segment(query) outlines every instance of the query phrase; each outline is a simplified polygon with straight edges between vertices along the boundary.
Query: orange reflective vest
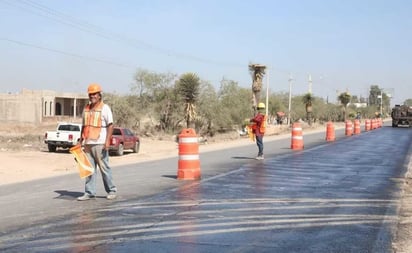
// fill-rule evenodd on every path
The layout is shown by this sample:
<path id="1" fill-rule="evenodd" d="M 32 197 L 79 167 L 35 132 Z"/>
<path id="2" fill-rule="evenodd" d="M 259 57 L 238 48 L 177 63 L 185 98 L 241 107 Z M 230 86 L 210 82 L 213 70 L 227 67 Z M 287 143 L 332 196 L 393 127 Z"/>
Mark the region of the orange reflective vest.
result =
<path id="1" fill-rule="evenodd" d="M 254 133 L 258 135 L 264 135 L 266 128 L 266 115 L 259 113 L 252 119 L 251 120 L 252 122 L 251 127 Z"/>
<path id="2" fill-rule="evenodd" d="M 82 138 L 85 139 L 97 139 L 99 138 L 102 126 L 102 109 L 105 103 L 101 102 L 99 104 L 95 106 L 91 109 L 90 104 L 86 105 L 85 109 L 84 110 L 83 123 L 83 127 Z"/>
<path id="3" fill-rule="evenodd" d="M 260 129 L 259 129 L 262 134 L 264 134 L 266 129 L 266 125 L 267 117 L 268 116 L 264 115 L 263 119 L 260 125 Z"/>

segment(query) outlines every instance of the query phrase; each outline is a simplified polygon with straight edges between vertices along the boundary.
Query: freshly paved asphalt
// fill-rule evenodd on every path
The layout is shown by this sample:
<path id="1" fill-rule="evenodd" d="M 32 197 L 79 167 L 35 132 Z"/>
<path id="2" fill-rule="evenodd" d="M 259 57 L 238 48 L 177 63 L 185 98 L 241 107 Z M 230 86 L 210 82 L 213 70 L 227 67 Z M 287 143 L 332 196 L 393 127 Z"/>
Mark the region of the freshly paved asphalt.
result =
<path id="1" fill-rule="evenodd" d="M 206 164 L 202 179 L 198 181 L 176 181 L 166 170 L 159 181 L 143 182 L 132 180 L 122 186 L 130 191 L 112 202 L 100 198 L 92 201 L 78 202 L 73 199 L 80 194 L 55 178 L 51 187 L 55 189 L 65 189 L 68 193 L 52 200 L 42 195 L 34 195 L 33 199 L 20 199 L 28 205 L 32 204 L 36 207 L 31 209 L 23 204 L 18 205 L 26 212 L 14 216 L 3 210 L 13 210 L 4 206 L 11 202 L 15 204 L 9 195 L 10 191 L 19 192 L 31 185 L 19 185 L 1 188 L 0 201 L 2 208 L 0 221 L 5 227 L 0 236 L 0 252 L 7 252 L 391 252 L 392 237 L 396 226 L 399 203 L 400 185 L 410 159 L 412 138 L 412 130 L 399 128 L 384 127 L 345 138 L 342 134 L 335 142 L 318 141 L 324 139 L 324 135 L 314 137 L 314 144 L 305 144 L 305 150 L 292 151 L 287 148 L 284 139 L 265 144 L 266 158 L 263 162 L 250 159 L 250 150 L 256 151 L 256 147 L 243 148 L 201 154 L 202 164 Z M 175 167 L 176 160 L 166 160 L 161 167 Z M 45 210 L 46 201 L 55 201 L 54 205 Z M 41 218 L 29 218 L 29 209 Z M 208 170 L 209 166 L 215 168 L 221 164 L 222 170 Z M 145 168 L 159 166 L 154 163 L 147 163 Z M 43 182 L 34 184 L 32 191 L 41 186 Z M 222 163 L 219 155 L 230 157 Z M 147 189 L 150 185 L 158 190 L 152 192 Z M 36 199 L 43 204 L 43 209 L 36 204 Z M 125 169 L 128 178 L 133 173 Z M 161 180 L 169 182 L 163 187 Z M 273 152 L 275 145 L 279 150 Z"/>

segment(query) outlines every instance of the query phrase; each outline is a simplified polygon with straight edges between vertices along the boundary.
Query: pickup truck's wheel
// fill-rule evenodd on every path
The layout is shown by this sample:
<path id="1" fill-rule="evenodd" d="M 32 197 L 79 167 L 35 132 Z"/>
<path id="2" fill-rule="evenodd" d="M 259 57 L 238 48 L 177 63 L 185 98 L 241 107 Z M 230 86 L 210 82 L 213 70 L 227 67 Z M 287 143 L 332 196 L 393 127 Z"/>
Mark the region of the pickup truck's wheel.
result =
<path id="1" fill-rule="evenodd" d="M 133 152 L 136 153 L 138 153 L 140 148 L 140 141 L 137 141 L 134 146 L 133 148 Z"/>
<path id="2" fill-rule="evenodd" d="M 123 144 L 119 144 L 118 149 L 116 153 L 118 156 L 122 156 L 124 153 L 124 149 Z"/>
<path id="3" fill-rule="evenodd" d="M 49 144 L 48 145 L 48 151 L 51 152 L 56 152 L 57 147 L 55 145 Z"/>

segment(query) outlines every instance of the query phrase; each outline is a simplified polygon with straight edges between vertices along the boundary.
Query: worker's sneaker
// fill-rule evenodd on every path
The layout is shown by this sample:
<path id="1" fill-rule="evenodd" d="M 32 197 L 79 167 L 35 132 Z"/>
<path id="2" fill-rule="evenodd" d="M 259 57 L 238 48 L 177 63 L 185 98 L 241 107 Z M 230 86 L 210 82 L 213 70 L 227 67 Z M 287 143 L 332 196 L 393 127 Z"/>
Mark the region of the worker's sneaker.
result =
<path id="1" fill-rule="evenodd" d="M 111 200 L 115 199 L 117 196 L 115 192 L 110 192 L 106 197 L 106 199 Z"/>
<path id="2" fill-rule="evenodd" d="M 90 195 L 86 193 L 85 195 L 84 193 L 84 195 L 77 198 L 78 201 L 84 201 L 88 200 L 95 199 L 95 196 L 94 195 Z"/>
<path id="3" fill-rule="evenodd" d="M 262 155 L 257 156 L 255 159 L 258 160 L 264 160 L 264 156 Z"/>

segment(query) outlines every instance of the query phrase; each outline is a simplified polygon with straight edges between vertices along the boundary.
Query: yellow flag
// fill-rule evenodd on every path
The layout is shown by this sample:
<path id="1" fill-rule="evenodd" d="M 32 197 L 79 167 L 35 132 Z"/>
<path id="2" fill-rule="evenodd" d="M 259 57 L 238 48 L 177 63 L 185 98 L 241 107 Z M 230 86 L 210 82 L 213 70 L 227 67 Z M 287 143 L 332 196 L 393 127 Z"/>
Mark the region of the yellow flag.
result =
<path id="1" fill-rule="evenodd" d="M 255 141 L 255 133 L 254 135 L 252 127 L 251 125 L 247 125 L 247 129 L 249 138 L 253 141 Z"/>
<path id="2" fill-rule="evenodd" d="M 94 173 L 94 169 L 83 150 L 82 149 L 80 144 L 77 145 L 69 149 L 70 153 L 73 154 L 77 163 L 77 166 L 79 170 L 79 174 L 80 178 L 85 178 L 93 174 Z"/>

